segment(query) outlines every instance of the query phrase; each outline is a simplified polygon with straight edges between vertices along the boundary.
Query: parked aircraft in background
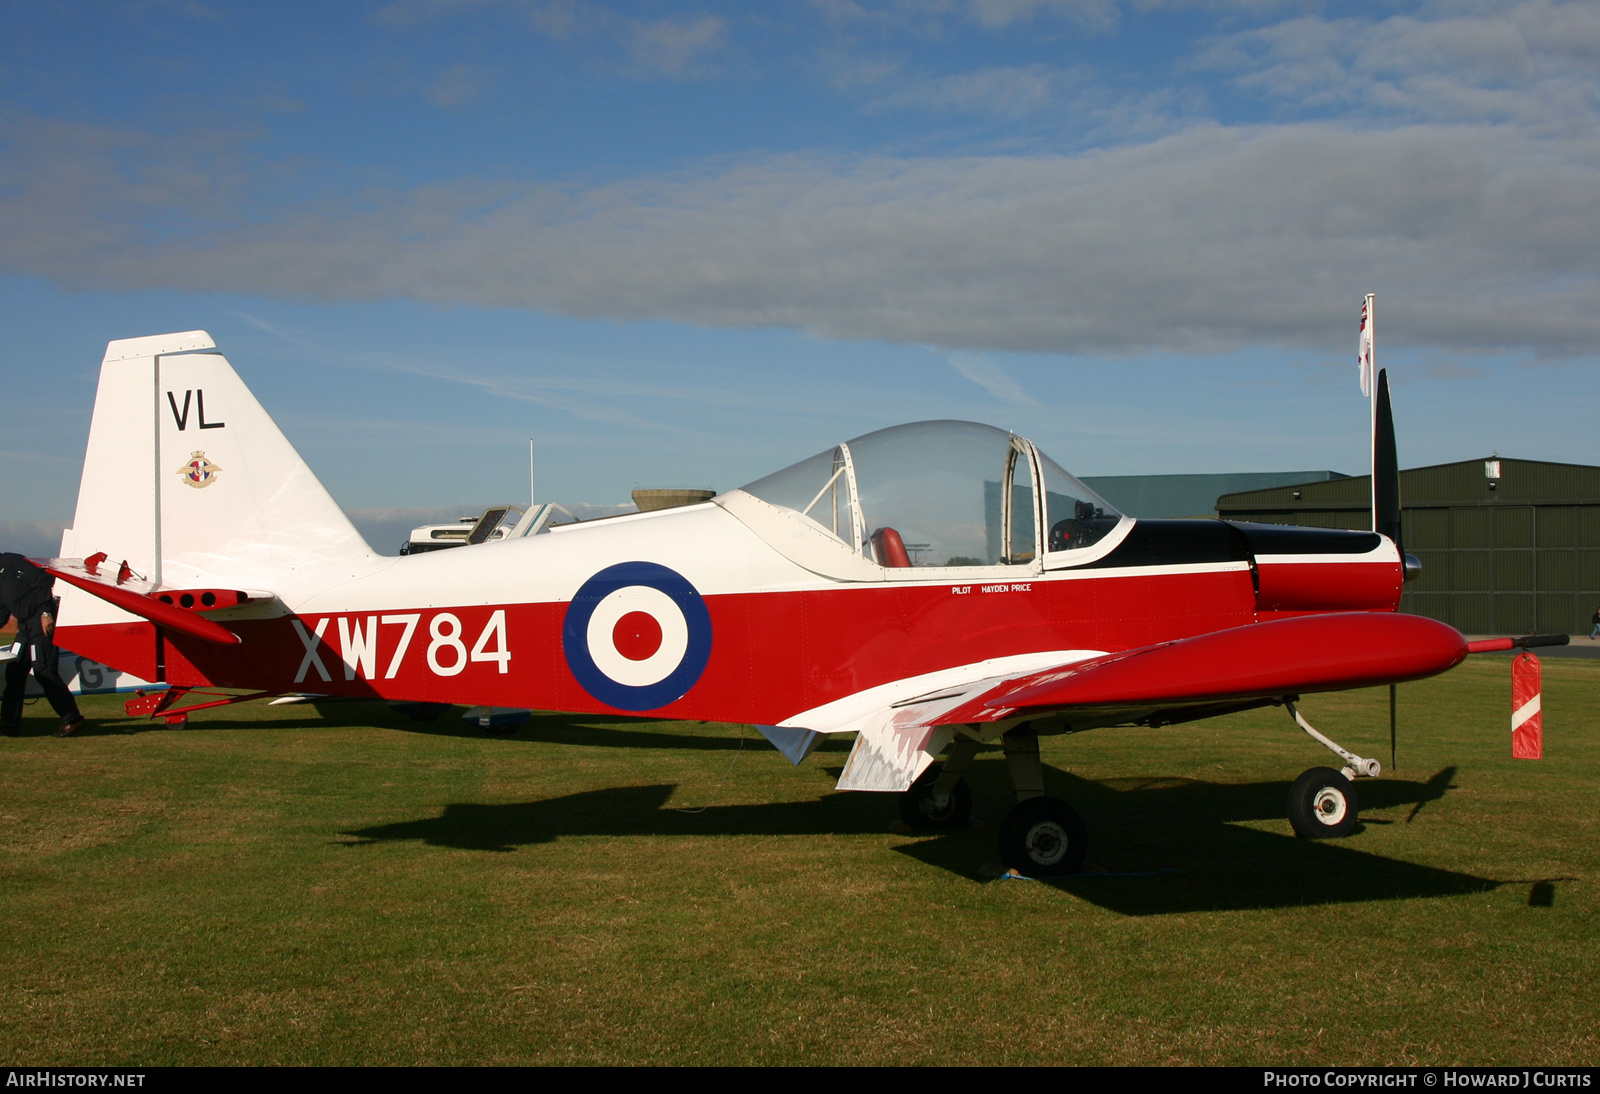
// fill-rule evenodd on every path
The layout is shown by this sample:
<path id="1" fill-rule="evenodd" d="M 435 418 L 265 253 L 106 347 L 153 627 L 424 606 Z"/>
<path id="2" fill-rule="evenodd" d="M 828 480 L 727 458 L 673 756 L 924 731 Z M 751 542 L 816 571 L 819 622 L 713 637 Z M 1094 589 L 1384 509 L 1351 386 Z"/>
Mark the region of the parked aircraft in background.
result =
<path id="1" fill-rule="evenodd" d="M 1376 526 L 1390 534 L 1188 520 L 1135 520 L 1119 513 L 1023 437 L 972 422 L 922 422 L 868 433 L 700 504 L 548 528 L 531 509 L 502 540 L 402 559 L 374 554 L 203 331 L 111 342 L 102 367 L 75 521 L 50 569 L 65 583 L 59 641 L 99 661 L 171 686 L 139 709 L 172 717 L 191 688 L 218 687 L 448 703 L 753 723 L 796 764 L 830 734 L 855 735 L 839 788 L 898 793 L 906 820 L 924 829 L 965 823 L 972 803 L 963 775 L 981 748 L 1001 747 L 1018 797 L 999 830 L 1003 861 L 1028 875 L 1071 874 L 1084 862 L 1085 825 L 1070 805 L 1044 794 L 1038 738 L 1116 725 L 1175 725 L 1226 712 L 1278 704 L 1341 761 L 1300 775 L 1289 799 L 1289 818 L 1302 836 L 1342 836 L 1357 822 L 1355 779 L 1378 776 L 1380 763 L 1345 750 L 1313 729 L 1294 706 L 1299 695 L 1419 679 L 1459 664 L 1469 644 L 1450 626 L 1395 611 L 1411 566 L 1398 547 L 1398 494 L 1380 500 Z"/>
<path id="2" fill-rule="evenodd" d="M 58 649 L 60 674 L 68 690 L 77 695 L 129 692 L 153 687 L 152 682 L 96 662 L 67 649 Z M 44 691 L 31 673 L 27 678 L 25 696 L 29 700 L 43 697 Z M 0 666 L 15 657 L 15 643 L 10 647 L 0 646 Z"/>
<path id="3" fill-rule="evenodd" d="M 413 528 L 397 553 L 402 556 L 420 554 L 504 539 L 512 530 L 501 523 L 509 513 L 516 512 L 519 518 L 522 512 L 510 506 L 493 508 L 478 517 L 466 516 L 453 523 L 425 525 Z M 493 521 L 485 528 L 485 521 Z"/>

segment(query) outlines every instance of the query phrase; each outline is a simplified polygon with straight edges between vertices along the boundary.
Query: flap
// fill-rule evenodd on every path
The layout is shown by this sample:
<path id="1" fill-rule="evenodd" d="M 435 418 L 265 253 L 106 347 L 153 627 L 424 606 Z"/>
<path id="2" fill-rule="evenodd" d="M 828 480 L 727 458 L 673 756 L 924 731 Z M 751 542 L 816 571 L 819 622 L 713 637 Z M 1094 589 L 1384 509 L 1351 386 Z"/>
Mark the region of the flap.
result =
<path id="1" fill-rule="evenodd" d="M 921 698 L 909 700 L 878 709 L 852 723 L 859 733 L 837 784 L 837 789 L 894 792 L 906 791 L 951 740 L 957 730 L 944 720 L 949 711 L 967 704 L 970 698 L 992 688 L 997 681 L 992 678 L 962 686 L 946 688 Z"/>
<path id="2" fill-rule="evenodd" d="M 1100 655 L 1102 650 L 1055 650 L 995 658 L 897 680 L 864 690 L 801 713 L 774 727 L 756 727 L 795 764 L 827 734 L 856 732 L 857 739 L 837 785 L 841 789 L 903 792 L 929 765 L 955 734 L 942 717 L 951 709 L 980 696 L 1010 678 Z"/>
<path id="3" fill-rule="evenodd" d="M 872 732 L 864 731 L 859 734 L 837 784 L 837 789 L 886 792 L 904 792 L 926 770 L 955 734 L 954 727 L 919 725 L 902 726 L 891 724 Z"/>

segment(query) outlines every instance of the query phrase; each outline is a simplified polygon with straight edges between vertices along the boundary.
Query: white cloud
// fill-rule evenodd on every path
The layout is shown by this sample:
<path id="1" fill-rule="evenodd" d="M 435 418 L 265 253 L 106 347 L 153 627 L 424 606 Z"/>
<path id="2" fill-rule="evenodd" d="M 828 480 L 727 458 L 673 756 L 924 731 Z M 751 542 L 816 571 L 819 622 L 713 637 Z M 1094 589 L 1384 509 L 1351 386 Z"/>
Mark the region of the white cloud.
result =
<path id="1" fill-rule="evenodd" d="M 1089 29 L 1104 30 L 1115 26 L 1119 18 L 1118 5 L 1112 0 L 971 0 L 969 9 L 973 18 L 983 26 L 997 29 L 1007 27 L 1014 23 L 1030 22 L 1040 14 L 1062 17 Z"/>
<path id="2" fill-rule="evenodd" d="M 0 520 L 0 552 L 13 552 L 30 558 L 55 557 L 60 553 L 62 531 L 70 525 L 71 521 L 42 521 Z"/>
<path id="3" fill-rule="evenodd" d="M 723 20 L 708 15 L 685 20 L 670 19 L 632 24 L 631 33 L 631 56 L 640 70 L 653 75 L 680 76 L 690 73 L 708 56 L 723 47 L 727 27 Z"/>
<path id="4" fill-rule="evenodd" d="M 1049 18 L 1062 19 L 1092 33 L 1116 27 L 1121 15 L 1116 0 L 812 0 L 813 5 L 836 24 L 885 28 L 913 28 L 925 34 L 945 33 L 955 27 L 974 24 L 991 31 L 1004 31 L 1015 26 L 1026 26 Z"/>
<path id="5" fill-rule="evenodd" d="M 982 387 L 998 400 L 1012 403 L 1039 405 L 1038 401 L 1030 395 L 996 362 L 988 356 L 965 353 L 952 353 L 948 357 L 951 364 L 963 377 Z"/>
<path id="6" fill-rule="evenodd" d="M 426 96 L 434 105 L 445 108 L 464 106 L 476 100 L 487 82 L 487 72 L 480 67 L 468 64 L 456 64 L 447 67 L 437 74 L 425 89 Z"/>
<path id="7" fill-rule="evenodd" d="M 0 268 L 77 287 L 212 290 L 301 298 L 415 300 L 621 319 L 665 319 L 720 327 L 794 327 L 829 337 L 934 345 L 951 349 L 1079 352 L 1216 351 L 1250 345 L 1318 345 L 1345 334 L 1352 301 L 1368 290 L 1383 296 L 1389 341 L 1447 347 L 1530 347 L 1543 354 L 1592 353 L 1600 340 L 1600 147 L 1584 134 L 1535 135 L 1508 125 L 1417 125 L 1381 130 L 1303 123 L 1245 129 L 1203 125 L 1141 144 L 1077 154 L 945 158 L 776 156 L 582 189 L 465 180 L 402 191 L 370 191 L 343 205 L 255 207 L 244 200 L 248 161 L 209 134 L 170 139 L 15 117 L 0 122 Z M 553 404 L 571 398 L 555 390 L 507 389 L 502 394 Z"/>
<path id="8" fill-rule="evenodd" d="M 1016 116 L 1033 112 L 1051 105 L 1061 75 L 1042 65 L 1019 67 L 992 67 L 908 82 L 896 90 L 882 96 L 874 102 L 877 106 L 959 110 Z"/>
<path id="9" fill-rule="evenodd" d="M 424 30 L 436 22 L 498 19 L 508 34 L 523 29 L 564 43 L 584 39 L 600 43 L 602 49 L 619 49 L 627 57 L 634 75 L 676 78 L 699 74 L 706 59 L 726 44 L 728 26 L 724 20 L 708 15 L 632 21 L 606 5 L 578 0 L 391 0 L 370 15 L 372 23 L 400 31 Z M 441 105 L 459 105 L 475 96 L 481 79 L 470 66 L 456 65 L 429 89 L 429 96 Z"/>
<path id="10" fill-rule="evenodd" d="M 1198 59 L 1199 67 L 1233 71 L 1240 86 L 1297 106 L 1352 106 L 1413 117 L 1446 120 L 1507 120 L 1523 124 L 1562 123 L 1592 130 L 1600 97 L 1600 5 L 1528 0 L 1517 4 L 1485 5 L 1476 12 L 1456 5 L 1426 16 L 1398 15 L 1377 21 L 1348 18 L 1332 20 L 1309 15 L 1212 39 Z"/>

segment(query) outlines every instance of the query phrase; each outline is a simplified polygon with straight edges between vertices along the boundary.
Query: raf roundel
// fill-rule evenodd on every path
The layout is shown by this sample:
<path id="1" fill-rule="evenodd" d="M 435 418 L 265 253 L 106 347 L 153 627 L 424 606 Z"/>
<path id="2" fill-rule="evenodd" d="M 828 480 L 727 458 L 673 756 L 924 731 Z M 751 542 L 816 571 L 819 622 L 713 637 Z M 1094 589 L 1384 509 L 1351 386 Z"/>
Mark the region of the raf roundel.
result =
<path id="1" fill-rule="evenodd" d="M 682 697 L 699 680 L 710 658 L 712 631 L 710 617 L 702 597 L 686 578 L 665 566 L 646 562 L 629 562 L 610 566 L 591 577 L 577 592 L 567 610 L 563 627 L 563 653 L 574 677 L 591 696 L 619 710 L 642 711 L 658 709 Z"/>

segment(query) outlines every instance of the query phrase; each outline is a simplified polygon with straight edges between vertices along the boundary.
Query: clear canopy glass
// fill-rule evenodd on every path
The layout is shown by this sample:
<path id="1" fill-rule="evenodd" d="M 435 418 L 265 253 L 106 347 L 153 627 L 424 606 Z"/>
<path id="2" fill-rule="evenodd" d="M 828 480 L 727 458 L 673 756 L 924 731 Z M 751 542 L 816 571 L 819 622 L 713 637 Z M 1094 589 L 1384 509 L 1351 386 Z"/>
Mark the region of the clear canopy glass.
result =
<path id="1" fill-rule="evenodd" d="M 1114 508 L 1022 439 L 988 425 L 957 421 L 931 421 L 893 427 L 858 437 L 743 487 L 744 492 L 802 514 L 881 565 L 918 568 L 1020 565 L 1034 562 L 1041 537 L 1052 552 L 1087 547 L 1116 525 L 1119 515 Z M 1034 504 L 1041 488 L 1046 501 L 1044 513 Z"/>

